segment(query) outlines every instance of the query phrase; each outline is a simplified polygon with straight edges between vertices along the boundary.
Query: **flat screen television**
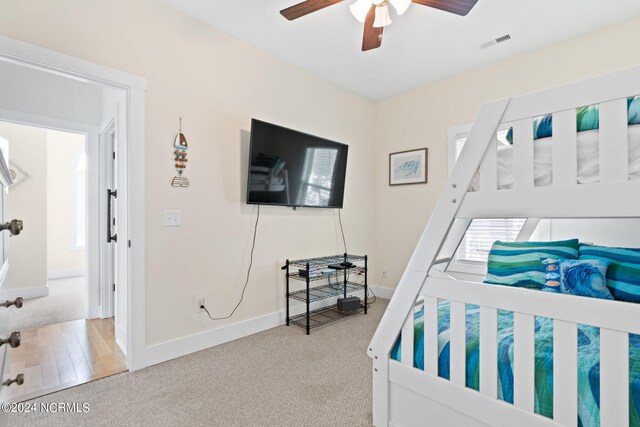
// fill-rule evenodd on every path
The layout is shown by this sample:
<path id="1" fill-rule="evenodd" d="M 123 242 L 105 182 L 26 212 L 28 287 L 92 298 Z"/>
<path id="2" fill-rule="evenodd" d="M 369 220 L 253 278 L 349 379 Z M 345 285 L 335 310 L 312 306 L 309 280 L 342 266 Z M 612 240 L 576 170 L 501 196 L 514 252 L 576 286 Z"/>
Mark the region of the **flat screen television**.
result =
<path id="1" fill-rule="evenodd" d="M 247 204 L 278 205 L 296 207 L 342 208 L 343 204 L 348 148 L 347 145 L 254 119 L 252 123 L 247 188 Z"/>

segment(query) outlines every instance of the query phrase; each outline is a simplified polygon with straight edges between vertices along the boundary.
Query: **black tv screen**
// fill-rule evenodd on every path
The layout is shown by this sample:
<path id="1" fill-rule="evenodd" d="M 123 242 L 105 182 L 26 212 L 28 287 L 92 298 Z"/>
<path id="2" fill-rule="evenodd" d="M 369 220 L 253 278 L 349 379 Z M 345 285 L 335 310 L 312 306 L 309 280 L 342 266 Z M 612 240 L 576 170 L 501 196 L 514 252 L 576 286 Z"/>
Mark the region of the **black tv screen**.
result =
<path id="1" fill-rule="evenodd" d="M 254 119 L 252 123 L 249 168 L 247 186 L 247 203 L 299 207 L 342 208 L 345 182 L 348 149 L 346 145 Z"/>

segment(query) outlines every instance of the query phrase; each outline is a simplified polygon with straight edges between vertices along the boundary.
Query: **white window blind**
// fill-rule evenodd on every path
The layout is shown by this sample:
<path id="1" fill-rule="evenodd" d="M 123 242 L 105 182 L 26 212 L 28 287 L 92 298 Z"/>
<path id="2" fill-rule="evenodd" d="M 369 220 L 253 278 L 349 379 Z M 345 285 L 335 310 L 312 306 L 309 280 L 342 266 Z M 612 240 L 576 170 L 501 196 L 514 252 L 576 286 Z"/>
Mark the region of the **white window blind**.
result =
<path id="1" fill-rule="evenodd" d="M 86 153 L 83 151 L 77 158 L 72 173 L 74 177 L 74 197 L 72 209 L 72 213 L 74 216 L 72 224 L 74 225 L 73 230 L 73 243 L 76 248 L 81 249 L 85 247 L 86 237 L 86 172 L 87 168 L 86 161 Z"/>
<path id="2" fill-rule="evenodd" d="M 301 195 L 298 200 L 304 200 L 305 205 L 314 206 L 327 206 L 331 195 L 333 175 L 337 158 L 338 150 L 331 148 L 306 148 L 305 159 L 303 170 L 303 183 L 300 189 Z"/>
<path id="3" fill-rule="evenodd" d="M 526 219 L 515 218 L 517 219 L 474 219 L 466 233 L 456 254 L 456 261 L 486 263 L 490 249 L 496 240 L 509 241 L 515 241 L 526 221 Z M 459 135 L 455 140 L 455 159 L 457 160 L 466 142 L 466 135 Z M 498 144 L 508 144 L 506 137 L 507 131 L 502 131 L 498 133 Z"/>
<path id="4" fill-rule="evenodd" d="M 519 234 L 526 220 L 524 219 L 475 219 L 469 228 L 458 250 L 457 257 L 458 261 L 473 262 L 487 262 L 488 254 L 493 244 L 496 240 L 509 241 L 515 241 Z"/>

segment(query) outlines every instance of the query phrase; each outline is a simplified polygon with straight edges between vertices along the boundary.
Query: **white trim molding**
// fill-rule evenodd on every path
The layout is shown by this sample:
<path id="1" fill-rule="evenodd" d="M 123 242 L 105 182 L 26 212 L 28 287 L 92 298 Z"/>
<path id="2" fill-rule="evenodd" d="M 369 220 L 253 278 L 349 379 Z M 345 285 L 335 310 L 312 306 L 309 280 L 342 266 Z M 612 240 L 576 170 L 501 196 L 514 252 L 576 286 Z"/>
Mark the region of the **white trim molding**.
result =
<path id="1" fill-rule="evenodd" d="M 126 347 L 123 341 L 118 339 L 115 340 L 115 341 L 118 347 L 125 356 L 125 358 L 127 353 L 126 351 Z"/>
<path id="2" fill-rule="evenodd" d="M 279 311 L 218 328 L 205 331 L 146 347 L 147 365 L 150 366 L 203 350 L 277 327 L 285 324 L 285 315 L 284 311 Z M 203 319 L 207 317 L 203 313 Z"/>
<path id="3" fill-rule="evenodd" d="M 146 347 L 147 366 L 158 364 L 166 361 L 210 348 L 286 324 L 286 313 L 282 310 L 217 328 L 204 331 L 184 337 L 156 344 Z M 377 298 L 390 299 L 394 289 L 371 287 Z M 304 304 L 295 304 L 290 307 L 290 315 L 295 316 L 304 312 Z M 313 308 L 322 308 L 336 303 L 336 298 L 331 298 L 317 303 Z M 353 294 L 362 298 L 363 291 Z M 206 314 L 202 313 L 203 319 L 207 319 Z"/>
<path id="4" fill-rule="evenodd" d="M 392 297 L 394 293 L 394 289 L 382 287 L 375 287 L 373 286 L 369 288 L 373 291 L 373 292 L 375 296 L 384 299 L 390 300 Z"/>
<path id="5" fill-rule="evenodd" d="M 0 36 L 0 57 L 9 62 L 43 70 L 81 81 L 93 81 L 104 85 L 125 88 L 133 88 L 146 90 L 146 82 L 144 78 L 65 54 L 5 36 Z"/>
<path id="6" fill-rule="evenodd" d="M 2 289 L 3 297 L 7 299 L 12 300 L 21 297 L 26 300 L 36 298 L 45 297 L 49 295 L 49 286 L 43 286 L 41 287 L 22 288 L 10 289 Z"/>
<path id="7" fill-rule="evenodd" d="M 49 271 L 47 275 L 48 280 L 52 280 L 70 278 L 86 276 L 86 269 L 67 269 L 63 270 Z"/>
<path id="8" fill-rule="evenodd" d="M 122 235 L 123 248 L 128 249 L 123 264 L 126 269 L 127 315 L 127 368 L 132 371 L 144 368 L 146 364 L 145 346 L 146 338 L 146 316 L 145 225 L 146 221 L 145 192 L 145 114 L 146 82 L 144 78 L 48 49 L 4 36 L 0 36 L 0 60 L 6 61 L 60 75 L 82 81 L 92 82 L 126 91 L 127 103 L 126 153 L 123 153 L 126 163 L 127 188 L 123 189 L 126 200 L 127 216 L 128 224 Z"/>

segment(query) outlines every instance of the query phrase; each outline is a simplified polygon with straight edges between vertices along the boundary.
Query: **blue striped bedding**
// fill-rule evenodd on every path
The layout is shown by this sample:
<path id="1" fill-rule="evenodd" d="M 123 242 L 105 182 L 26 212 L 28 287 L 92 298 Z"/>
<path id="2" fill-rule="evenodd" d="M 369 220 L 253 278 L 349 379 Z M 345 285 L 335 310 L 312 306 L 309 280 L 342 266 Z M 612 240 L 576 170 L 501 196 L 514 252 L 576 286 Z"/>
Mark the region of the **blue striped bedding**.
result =
<path id="1" fill-rule="evenodd" d="M 513 242 L 495 241 L 488 256 L 486 283 L 536 289 L 543 289 L 545 282 L 545 265 L 541 264 L 541 259 L 546 258 L 579 259 L 579 239 L 571 239 L 562 241 L 548 242 Z"/>
<path id="2" fill-rule="evenodd" d="M 583 427 L 596 427 L 600 425 L 599 402 L 599 351 L 600 345 L 599 328 L 579 324 L 578 333 L 578 384 L 579 398 L 578 407 L 579 425 Z M 552 417 L 553 411 L 553 320 L 545 318 L 535 318 L 535 412 L 544 416 Z M 498 311 L 498 349 L 499 399 L 513 403 L 513 312 Z M 479 391 L 479 307 L 467 304 L 466 329 L 467 354 L 466 361 L 466 386 Z M 630 335 L 630 426 L 640 427 L 640 335 Z M 438 314 L 439 319 L 438 334 L 439 349 L 438 372 L 440 377 L 449 379 L 449 337 L 450 305 L 447 301 L 439 303 Z M 414 358 L 414 366 L 419 369 L 424 369 L 424 309 L 415 313 Z M 392 359 L 400 361 L 401 353 L 400 338 L 391 352 Z"/>
<path id="3" fill-rule="evenodd" d="M 604 260 L 610 262 L 609 267 L 606 272 L 607 286 L 616 300 L 638 303 L 640 303 L 640 249 L 626 248 L 620 248 L 581 244 L 579 248 L 579 256 L 581 260 Z"/>

